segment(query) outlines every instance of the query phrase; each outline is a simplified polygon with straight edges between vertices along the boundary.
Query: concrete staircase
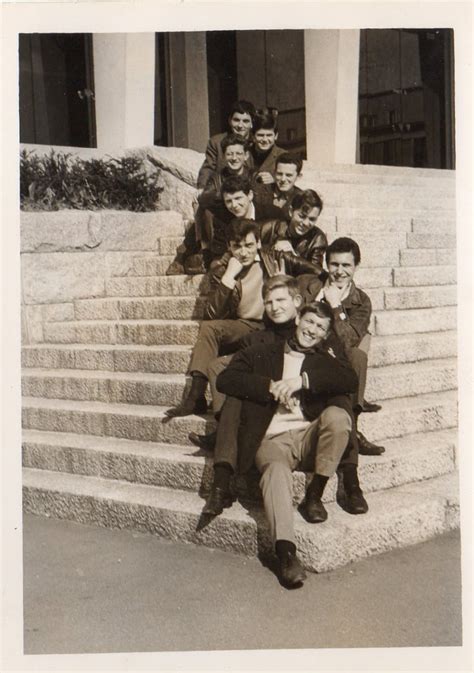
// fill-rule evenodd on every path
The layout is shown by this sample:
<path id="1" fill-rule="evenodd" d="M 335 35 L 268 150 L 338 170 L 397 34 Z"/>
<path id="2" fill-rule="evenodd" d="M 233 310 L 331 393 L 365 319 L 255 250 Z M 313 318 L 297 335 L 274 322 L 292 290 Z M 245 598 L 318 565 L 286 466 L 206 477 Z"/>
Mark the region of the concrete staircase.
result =
<path id="1" fill-rule="evenodd" d="M 210 523 L 200 516 L 212 474 L 212 458 L 188 444 L 188 431 L 209 431 L 214 425 L 211 417 L 164 418 L 165 409 L 179 402 L 187 385 L 185 373 L 198 328 L 207 286 L 206 277 L 164 276 L 185 226 L 175 223 L 164 228 L 155 257 L 136 254 L 130 274 L 108 280 L 104 296 L 74 302 L 74 320 L 44 323 L 42 343 L 24 346 L 22 353 L 24 496 L 24 511 L 96 525 L 145 531 L 164 537 L 252 555 L 269 549 L 268 533 L 260 503 L 240 490 L 239 501 Z M 422 541 L 458 525 L 456 454 L 456 299 L 454 174 L 448 172 L 361 166 L 314 168 L 307 166 L 301 184 L 318 189 L 326 204 L 320 221 L 330 240 L 341 235 L 352 235 L 361 245 L 362 261 L 356 282 L 369 293 L 373 303 L 372 338 L 367 398 L 384 403 L 381 412 L 361 416 L 361 430 L 372 440 L 385 443 L 386 453 L 379 457 L 360 457 L 360 479 L 370 507 L 368 515 L 353 517 L 335 503 L 336 485 L 331 479 L 325 497 L 330 515 L 326 524 L 308 526 L 295 511 L 298 542 L 306 568 L 321 572 L 376 553 Z M 305 474 L 294 473 L 295 504 L 303 497 Z"/>

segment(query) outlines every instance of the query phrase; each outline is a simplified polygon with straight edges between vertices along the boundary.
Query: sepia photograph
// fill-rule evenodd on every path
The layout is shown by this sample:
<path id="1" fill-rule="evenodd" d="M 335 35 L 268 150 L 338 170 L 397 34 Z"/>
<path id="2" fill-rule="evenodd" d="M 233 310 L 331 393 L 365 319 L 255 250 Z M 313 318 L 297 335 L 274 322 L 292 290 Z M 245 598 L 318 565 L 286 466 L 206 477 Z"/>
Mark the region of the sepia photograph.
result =
<path id="1" fill-rule="evenodd" d="M 276 657 L 273 670 L 280 670 L 277 651 L 313 650 L 312 667 L 323 651 L 383 648 L 463 648 L 463 618 L 460 483 L 459 385 L 457 177 L 459 151 L 457 68 L 465 56 L 454 20 L 436 24 L 429 12 L 413 21 L 399 8 L 397 24 L 305 20 L 302 9 L 287 24 L 272 20 L 272 4 L 260 2 L 263 15 L 241 27 L 208 20 L 169 25 L 152 10 L 146 27 L 107 22 L 113 3 L 104 3 L 104 21 L 53 22 L 50 29 L 17 29 L 17 139 L 13 144 L 18 189 L 16 198 L 17 248 L 9 247 L 9 259 L 18 266 L 21 409 L 18 447 L 22 585 L 21 628 L 24 655 L 58 655 L 256 651 Z"/>

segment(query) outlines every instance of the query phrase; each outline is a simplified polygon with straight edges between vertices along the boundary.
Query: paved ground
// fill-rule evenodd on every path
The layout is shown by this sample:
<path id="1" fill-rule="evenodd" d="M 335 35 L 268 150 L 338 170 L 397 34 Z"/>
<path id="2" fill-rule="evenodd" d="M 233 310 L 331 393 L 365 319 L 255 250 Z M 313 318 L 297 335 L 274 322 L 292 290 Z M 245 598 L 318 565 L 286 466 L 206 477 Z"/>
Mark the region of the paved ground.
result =
<path id="1" fill-rule="evenodd" d="M 101 529 L 28 515 L 24 518 L 24 572 L 25 654 L 176 651 L 183 650 L 445 646 L 461 644 L 461 589 L 459 532 L 454 532 L 416 546 L 371 558 L 332 572 L 310 576 L 303 588 L 291 591 L 282 588 L 271 571 L 258 561 L 223 552 L 160 540 L 150 535 Z"/>

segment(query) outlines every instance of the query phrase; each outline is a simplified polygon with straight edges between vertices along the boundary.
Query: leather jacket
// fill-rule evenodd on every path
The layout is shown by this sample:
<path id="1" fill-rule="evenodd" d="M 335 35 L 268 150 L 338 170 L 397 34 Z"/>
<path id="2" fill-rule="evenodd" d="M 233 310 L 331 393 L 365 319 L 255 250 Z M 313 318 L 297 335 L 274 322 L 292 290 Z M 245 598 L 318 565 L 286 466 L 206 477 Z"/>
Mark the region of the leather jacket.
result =
<path id="1" fill-rule="evenodd" d="M 260 233 L 262 245 L 267 246 L 274 246 L 277 241 L 284 240 L 288 240 L 292 245 L 296 254 L 318 266 L 320 273 L 323 267 L 324 256 L 328 243 L 325 233 L 318 227 L 313 227 L 305 234 L 299 238 L 291 236 L 289 230 L 289 223 L 284 220 L 270 220 L 261 223 Z"/>

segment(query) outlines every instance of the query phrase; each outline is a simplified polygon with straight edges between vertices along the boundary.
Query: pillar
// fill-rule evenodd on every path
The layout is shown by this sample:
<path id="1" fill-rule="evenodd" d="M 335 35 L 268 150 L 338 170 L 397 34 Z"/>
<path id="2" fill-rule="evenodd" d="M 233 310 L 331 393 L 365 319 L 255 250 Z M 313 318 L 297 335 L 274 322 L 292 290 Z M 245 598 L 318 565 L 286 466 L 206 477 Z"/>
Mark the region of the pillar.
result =
<path id="1" fill-rule="evenodd" d="M 155 41 L 155 33 L 105 34 L 96 33 L 93 38 L 94 78 L 97 136 L 97 148 L 107 150 L 153 145 L 154 135 Z"/>
<path id="2" fill-rule="evenodd" d="M 357 156 L 358 111 L 359 50 L 360 30 L 305 30 L 305 89 L 307 140 L 307 157 L 312 164 L 327 164 L 338 163 L 355 164 Z"/>

